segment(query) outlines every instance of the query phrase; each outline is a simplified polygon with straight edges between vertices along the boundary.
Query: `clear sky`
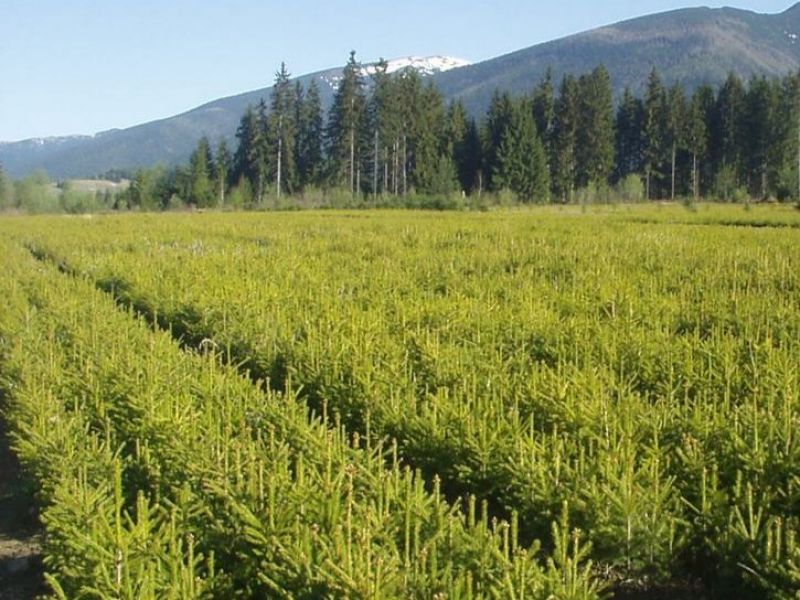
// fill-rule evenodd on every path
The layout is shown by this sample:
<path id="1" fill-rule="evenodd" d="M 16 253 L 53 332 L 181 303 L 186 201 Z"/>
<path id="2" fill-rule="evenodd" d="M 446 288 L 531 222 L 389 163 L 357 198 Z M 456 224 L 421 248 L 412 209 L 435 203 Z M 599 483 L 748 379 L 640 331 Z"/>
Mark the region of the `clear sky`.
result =
<path id="1" fill-rule="evenodd" d="M 280 62 L 285 60 L 291 72 L 299 75 L 343 64 L 352 48 L 363 61 L 412 55 L 443 54 L 478 61 L 618 20 L 695 4 L 672 0 L 557 0 L 553 3 L 531 0 L 327 0 L 1 0 L 0 5 L 0 140 L 94 132 L 117 127 L 125 127 L 182 112 L 204 102 L 269 85 Z M 795 0 L 731 0 L 705 4 L 713 6 L 733 6 L 769 13 L 782 12 Z"/>

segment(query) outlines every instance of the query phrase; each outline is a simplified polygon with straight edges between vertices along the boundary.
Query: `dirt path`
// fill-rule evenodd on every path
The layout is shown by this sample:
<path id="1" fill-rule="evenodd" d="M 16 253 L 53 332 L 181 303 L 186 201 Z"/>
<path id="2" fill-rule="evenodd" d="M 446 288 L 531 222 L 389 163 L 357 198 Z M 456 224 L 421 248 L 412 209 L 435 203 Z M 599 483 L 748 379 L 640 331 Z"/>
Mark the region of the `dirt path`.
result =
<path id="1" fill-rule="evenodd" d="M 32 489 L 21 473 L 18 461 L 9 447 L 5 423 L 0 414 L 0 600 L 29 600 L 46 591 L 43 585 L 41 556 L 38 536 L 41 528 L 34 505 Z"/>

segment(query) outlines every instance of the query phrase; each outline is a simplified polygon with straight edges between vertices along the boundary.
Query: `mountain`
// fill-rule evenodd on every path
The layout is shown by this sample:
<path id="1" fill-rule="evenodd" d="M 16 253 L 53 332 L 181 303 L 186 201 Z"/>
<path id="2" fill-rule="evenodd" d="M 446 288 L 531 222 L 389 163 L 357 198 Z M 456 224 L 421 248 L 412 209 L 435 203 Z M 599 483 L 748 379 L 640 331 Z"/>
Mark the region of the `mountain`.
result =
<path id="1" fill-rule="evenodd" d="M 782 75 L 800 68 L 800 3 L 780 14 L 761 14 L 745 10 L 697 8 L 676 10 L 630 20 L 541 44 L 473 65 L 447 57 L 411 57 L 390 61 L 390 71 L 413 67 L 435 81 L 447 99 L 460 98 L 474 116 L 484 113 L 495 88 L 521 93 L 531 90 L 550 67 L 557 79 L 564 73 L 586 73 L 602 63 L 609 69 L 617 93 L 627 85 L 640 92 L 653 65 L 659 70 L 667 83 L 680 82 L 690 88 L 705 82 L 719 85 L 731 70 L 746 78 L 754 74 Z M 96 135 L 0 143 L 0 162 L 16 177 L 42 167 L 56 178 L 91 176 L 113 168 L 129 168 L 159 163 L 173 164 L 186 161 L 201 134 L 213 140 L 232 137 L 245 107 L 269 96 L 269 87 L 214 101 L 177 116 L 125 129 L 108 131 Z M 298 78 L 302 83 L 318 80 L 324 104 L 330 102 L 342 71 L 338 67 Z M 371 73 L 375 66 L 365 65 L 364 75 Z"/>
<path id="2" fill-rule="evenodd" d="M 168 165 L 185 162 L 195 147 L 199 138 L 205 134 L 213 142 L 221 138 L 233 139 L 240 119 L 248 105 L 255 105 L 263 98 L 268 99 L 271 91 L 269 87 L 213 101 L 176 116 L 120 130 L 112 130 L 89 136 L 42 138 L 17 142 L 0 142 L 0 162 L 9 174 L 18 178 L 37 169 L 45 169 L 51 177 L 58 179 L 95 176 L 111 169 L 127 169 L 163 163 Z M 444 56 L 419 57 L 409 56 L 388 61 L 387 71 L 392 73 L 407 69 L 414 69 L 427 76 L 468 65 L 468 61 Z M 330 106 L 343 69 L 339 67 L 302 76 L 297 78 L 306 87 L 312 79 L 318 82 L 323 106 Z M 366 78 L 375 71 L 375 64 L 365 64 L 361 70 Z"/>
<path id="3" fill-rule="evenodd" d="M 502 89 L 517 93 L 531 90 L 546 72 L 548 68 L 552 69 L 557 82 L 564 73 L 582 74 L 602 63 L 609 70 L 618 95 L 627 85 L 635 92 L 642 92 L 652 67 L 656 67 L 668 84 L 679 82 L 691 89 L 702 83 L 720 84 L 732 70 L 744 78 L 757 74 L 782 76 L 800 67 L 800 3 L 779 14 L 764 14 L 729 8 L 716 9 L 704 8 L 681 9 L 630 20 L 538 45 L 435 77 L 439 87 L 447 98 L 460 98 L 471 112 L 479 113 L 485 110 L 495 89 Z"/>

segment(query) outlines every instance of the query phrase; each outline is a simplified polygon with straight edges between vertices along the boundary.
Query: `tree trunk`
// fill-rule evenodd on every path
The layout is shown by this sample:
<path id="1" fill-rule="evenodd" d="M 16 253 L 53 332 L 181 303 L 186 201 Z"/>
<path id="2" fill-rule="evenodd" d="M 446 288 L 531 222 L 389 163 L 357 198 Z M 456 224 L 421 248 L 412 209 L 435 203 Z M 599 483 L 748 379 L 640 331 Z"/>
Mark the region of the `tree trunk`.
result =
<path id="1" fill-rule="evenodd" d="M 281 198 L 281 189 L 282 167 L 282 135 L 279 130 L 279 132 L 277 162 L 276 193 L 277 198 Z"/>
<path id="2" fill-rule="evenodd" d="M 675 192 L 676 170 L 676 144 L 674 143 L 672 144 L 671 165 L 671 200 L 674 201 L 675 199 Z"/>
<path id="3" fill-rule="evenodd" d="M 376 128 L 374 139 L 374 153 L 373 176 L 373 200 L 376 201 L 377 199 L 378 172 L 379 150 L 379 138 L 377 129 Z"/>
<path id="4" fill-rule="evenodd" d="M 403 196 L 407 195 L 407 189 L 408 191 L 407 182 L 407 137 L 404 133 L 403 138 L 402 165 L 403 185 Z"/>

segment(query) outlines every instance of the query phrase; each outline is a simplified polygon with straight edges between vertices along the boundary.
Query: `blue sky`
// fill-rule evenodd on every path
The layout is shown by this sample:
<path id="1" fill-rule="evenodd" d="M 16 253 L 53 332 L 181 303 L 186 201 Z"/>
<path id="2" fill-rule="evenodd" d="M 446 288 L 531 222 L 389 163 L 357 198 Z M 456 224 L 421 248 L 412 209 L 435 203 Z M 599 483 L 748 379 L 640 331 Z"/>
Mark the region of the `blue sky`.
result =
<path id="1" fill-rule="evenodd" d="M 125 127 L 182 112 L 212 99 L 268 86 L 278 65 L 284 59 L 293 74 L 303 74 L 344 63 L 351 48 L 364 61 L 408 55 L 445 54 L 478 61 L 586 29 L 645 14 L 693 5 L 669 0 L 559 0 L 551 3 L 526 0 L 402 0 L 315 1 L 305 0 L 3 0 L 0 4 L 0 140 L 94 132 L 116 127 Z M 734 0 L 705 4 L 746 8 L 762 12 L 781 12 L 790 6 L 794 0 Z"/>

